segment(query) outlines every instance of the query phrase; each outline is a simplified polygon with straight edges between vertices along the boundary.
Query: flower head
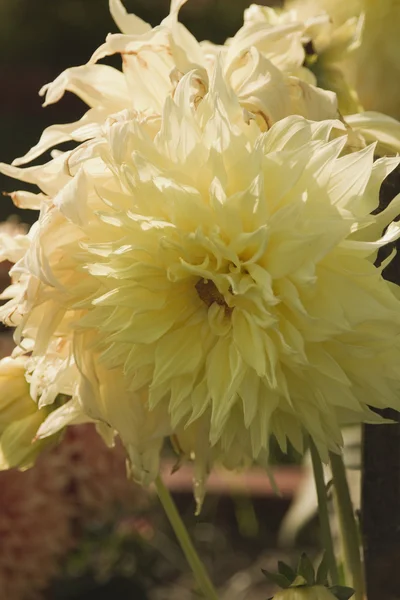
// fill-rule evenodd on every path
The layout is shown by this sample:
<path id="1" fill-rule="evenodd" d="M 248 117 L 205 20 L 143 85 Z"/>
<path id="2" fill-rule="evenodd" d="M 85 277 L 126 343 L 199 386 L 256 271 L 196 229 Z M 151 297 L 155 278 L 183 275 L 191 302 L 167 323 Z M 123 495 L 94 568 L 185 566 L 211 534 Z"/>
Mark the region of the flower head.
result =
<path id="1" fill-rule="evenodd" d="M 31 393 L 40 408 L 52 406 L 60 393 L 71 399 L 48 415 L 36 437 L 47 437 L 69 424 L 93 419 L 101 423 L 102 434 L 109 440 L 116 430 L 128 450 L 133 476 L 146 484 L 155 478 L 164 437 L 173 434 L 182 453 L 195 461 L 198 502 L 206 474 L 216 459 L 231 468 L 268 460 L 269 437 L 274 435 L 284 451 L 289 441 L 301 453 L 305 434 L 312 436 L 323 458 L 342 447 L 341 424 L 354 421 L 379 422 L 371 407 L 399 407 L 400 305 L 396 292 L 373 264 L 378 248 L 400 237 L 400 225 L 391 222 L 398 212 L 399 198 L 377 217 L 370 214 L 377 208 L 380 183 L 400 160 L 384 158 L 374 162 L 374 145 L 344 156 L 348 138 L 342 122 L 330 120 L 310 121 L 298 116 L 260 119 L 259 103 L 272 97 L 258 93 L 259 65 L 268 60 L 261 51 L 252 51 L 246 32 L 231 40 L 222 56 L 207 55 L 176 19 L 180 2 L 174 2 L 168 19 L 153 30 L 123 12 L 115 13 L 128 33 L 110 37 L 94 59 L 116 51 L 124 54 L 124 73 L 113 74 L 120 84 L 103 89 L 101 112 L 81 136 L 87 141 L 43 165 L 22 169 L 2 165 L 2 171 L 40 186 L 41 217 L 28 234 L 12 246 L 15 263 L 9 301 L 0 311 L 2 319 L 16 327 L 16 340 L 29 358 Z M 95 64 L 67 74 L 46 93 L 62 93 L 74 80 L 74 88 L 91 97 L 94 111 L 106 66 Z M 305 89 L 306 106 L 321 107 L 311 87 Z M 36 206 L 31 197 L 21 192 L 16 196 L 24 206 Z M 254 95 L 244 101 L 243 88 L 250 80 Z M 241 39 L 246 52 L 240 58 L 232 49 Z M 2 256 L 6 259 L 12 250 L 5 243 Z M 248 77 L 247 59 L 255 62 Z M 115 0 L 114 12 L 122 6 Z"/>
<path id="2" fill-rule="evenodd" d="M 394 222 L 381 239 L 381 232 L 396 212 L 398 201 L 378 217 L 369 215 L 377 206 L 380 182 L 399 160 L 386 158 L 373 163 L 373 147 L 340 158 L 347 136 L 331 137 L 333 128 L 343 135 L 340 122 L 312 123 L 298 117 L 285 118 L 264 134 L 224 79 L 222 68 L 216 69 L 208 91 L 197 103 L 192 97 L 200 76 L 197 69 L 183 76 L 164 105 L 157 134 L 150 119 L 125 110 L 113 116 L 95 139 L 53 161 L 51 169 L 55 196 L 42 211 L 27 251 L 14 268 L 26 282 L 17 330 L 22 339 L 31 340 L 36 360 L 45 362 L 60 342 L 69 350 L 57 364 L 60 393 L 66 383 L 65 372 L 76 374 L 71 400 L 81 406 L 89 416 L 117 430 L 128 449 L 136 478 L 149 482 L 156 474 L 163 437 L 175 432 L 184 452 L 195 459 L 201 481 L 214 459 L 233 467 L 267 458 L 269 437 L 273 433 L 284 450 L 288 440 L 302 452 L 304 431 L 312 435 L 323 456 L 342 447 L 340 428 L 342 422 L 378 420 L 368 406 L 398 406 L 399 376 L 399 300 L 372 261 L 379 247 L 398 238 L 400 229 Z M 68 404 L 52 414 L 38 435 L 52 434 L 70 409 Z M 41 321 L 46 310 L 47 327 Z"/>

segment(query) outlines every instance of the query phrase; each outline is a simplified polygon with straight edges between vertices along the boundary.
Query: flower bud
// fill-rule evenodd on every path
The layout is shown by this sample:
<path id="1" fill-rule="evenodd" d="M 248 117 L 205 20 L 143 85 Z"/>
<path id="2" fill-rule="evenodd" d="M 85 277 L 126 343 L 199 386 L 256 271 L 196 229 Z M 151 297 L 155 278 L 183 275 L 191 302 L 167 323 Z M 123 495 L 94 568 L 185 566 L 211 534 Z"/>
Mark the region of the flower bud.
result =
<path id="1" fill-rule="evenodd" d="M 281 590 L 273 597 L 273 600 L 337 600 L 337 598 L 330 592 L 328 588 L 320 585 L 309 587 L 306 586 L 298 587 L 291 587 L 287 589 Z"/>

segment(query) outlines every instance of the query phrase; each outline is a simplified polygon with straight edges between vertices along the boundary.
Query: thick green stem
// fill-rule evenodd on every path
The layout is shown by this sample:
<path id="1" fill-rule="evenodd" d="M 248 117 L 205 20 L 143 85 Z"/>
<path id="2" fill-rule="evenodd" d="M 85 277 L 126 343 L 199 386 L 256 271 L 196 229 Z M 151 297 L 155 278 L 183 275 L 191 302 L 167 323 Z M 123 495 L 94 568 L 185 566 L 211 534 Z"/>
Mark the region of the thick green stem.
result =
<path id="1" fill-rule="evenodd" d="M 324 477 L 323 466 L 317 449 L 311 438 L 310 440 L 310 448 L 316 488 L 318 501 L 318 509 L 320 526 L 322 543 L 324 548 L 329 567 L 331 582 L 332 585 L 339 585 L 339 577 L 330 525 L 328 507 L 328 502 L 327 491 Z"/>
<path id="2" fill-rule="evenodd" d="M 346 475 L 346 472 L 342 456 L 331 452 L 330 459 L 337 502 L 339 520 L 344 549 L 346 570 L 351 578 L 351 584 L 355 591 L 355 600 L 363 600 L 365 591 L 363 568 L 361 558 L 359 533 Z"/>
<path id="3" fill-rule="evenodd" d="M 214 587 L 209 578 L 204 566 L 197 553 L 190 538 L 187 530 L 181 518 L 174 502 L 168 490 L 165 486 L 160 477 L 158 477 L 155 483 L 157 492 L 162 505 L 188 562 L 196 579 L 197 583 L 205 598 L 209 600 L 219 600 Z"/>

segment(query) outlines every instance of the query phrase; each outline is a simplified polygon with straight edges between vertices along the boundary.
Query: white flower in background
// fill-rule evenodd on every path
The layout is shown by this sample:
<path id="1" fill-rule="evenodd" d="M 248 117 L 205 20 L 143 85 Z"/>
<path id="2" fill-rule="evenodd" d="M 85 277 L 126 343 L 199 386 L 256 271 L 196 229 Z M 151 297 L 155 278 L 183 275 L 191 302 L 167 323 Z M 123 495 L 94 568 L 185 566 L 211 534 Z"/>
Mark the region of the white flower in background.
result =
<path id="1" fill-rule="evenodd" d="M 326 0 L 321 2 L 314 0 L 292 0 L 285 3 L 286 10 L 281 11 L 252 4 L 245 12 L 245 23 L 243 29 L 251 31 L 257 26 L 260 31 L 264 28 L 268 30 L 288 24 L 297 25 L 299 42 L 303 48 L 303 57 L 296 67 L 300 70 L 293 72 L 308 81 L 312 81 L 322 88 L 334 91 L 337 96 L 339 108 L 349 129 L 349 150 L 360 149 L 372 141 L 378 141 L 377 156 L 400 152 L 400 123 L 392 117 L 399 117 L 399 112 L 392 108 L 399 104 L 400 93 L 396 88 L 399 78 L 394 75 L 389 76 L 387 71 L 394 72 L 396 65 L 396 51 L 375 51 L 378 47 L 397 43 L 397 37 L 389 33 L 387 40 L 384 31 L 390 32 L 398 23 L 396 1 L 390 0 L 372 5 L 368 0 Z M 365 8 L 365 16 L 361 13 L 360 4 Z M 369 89 L 369 96 L 364 92 L 363 86 Z M 376 112 L 382 110 L 392 116 Z M 383 23 L 393 18 L 393 23 Z M 363 112 L 362 104 L 369 111 Z"/>
<path id="2" fill-rule="evenodd" d="M 77 379 L 78 374 L 72 352 L 71 340 L 66 332 L 59 331 L 48 345 L 48 327 L 53 332 L 54 325 L 57 320 L 57 315 L 47 314 L 46 307 L 36 296 L 38 285 L 30 275 L 10 269 L 11 283 L 0 296 L 1 300 L 8 300 L 7 304 L 0 309 L 1 319 L 10 327 L 22 326 L 27 305 L 30 305 L 33 295 L 40 306 L 30 317 L 34 323 L 35 341 L 27 328 L 23 340 L 16 331 L 14 337 L 19 347 L 15 348 L 11 357 L 0 360 L 0 387 L 2 402 L 0 421 L 0 469 L 6 469 L 13 467 L 25 468 L 32 465 L 45 444 L 39 440 L 40 427 L 46 427 L 49 436 L 57 433 L 67 425 L 83 423 L 91 420 L 83 413 L 76 399 Z M 22 226 L 17 226 L 6 222 L 0 229 L 0 260 L 15 263 L 23 259 L 31 246 L 38 224 L 36 223 L 26 235 L 22 233 L 26 228 Z M 36 195 L 26 192 L 12 194 L 13 199 L 24 197 L 29 199 Z M 46 345 L 46 354 L 36 352 L 42 346 L 43 338 Z M 45 205 L 46 196 L 39 194 Z"/>
<path id="3" fill-rule="evenodd" d="M 302 5 L 295 4 L 296 10 L 277 10 L 253 4 L 244 13 L 245 26 L 250 28 L 255 26 L 276 27 L 285 23 L 297 24 L 299 32 L 299 39 L 303 52 L 302 61 L 297 66 L 300 76 L 324 89 L 333 90 L 337 95 L 341 114 L 348 114 L 361 110 L 356 94 L 347 81 L 343 69 L 343 63 L 359 45 L 362 18 L 354 16 L 339 25 L 333 23 L 329 14 L 320 8 L 314 16 L 306 17 L 307 11 L 302 10 Z"/>
<path id="4" fill-rule="evenodd" d="M 25 377 L 27 359 L 23 357 L 15 358 L 8 357 L 0 360 L 0 470 L 16 467 L 23 468 L 31 466 L 46 442 L 40 441 L 34 441 L 37 432 L 47 415 L 46 410 L 40 410 L 30 396 L 28 384 Z"/>
<path id="5" fill-rule="evenodd" d="M 296 116 L 281 120 L 264 133 L 227 83 L 222 60 L 216 62 L 207 89 L 198 94 L 202 72 L 197 67 L 177 80 L 173 95 L 167 97 L 155 129 L 153 116 L 127 109 L 107 119 L 95 138 L 41 166 L 13 172 L 34 178 L 50 199 L 43 202 L 40 218 L 30 233 L 29 246 L 13 269 L 13 277 L 23 282 L 23 292 L 2 309 L 3 319 L 15 315 L 16 334 L 36 362 L 32 378 L 44 373 L 49 360 L 54 397 L 68 386 L 72 400 L 52 413 L 39 431 L 39 438 L 56 432 L 83 408 L 89 418 L 103 422 L 105 430 L 117 430 L 127 448 L 135 478 L 147 484 L 157 475 L 160 450 L 165 436 L 174 435 L 181 450 L 195 461 L 198 503 L 202 498 L 202 483 L 215 460 L 231 468 L 268 459 L 268 440 L 272 433 L 285 451 L 288 439 L 301 453 L 304 433 L 311 434 L 323 457 L 342 448 L 342 423 L 379 420 L 369 407 L 399 407 L 400 305 L 394 290 L 372 263 L 378 248 L 400 237 L 400 226 L 392 222 L 382 238 L 381 233 L 398 212 L 399 198 L 378 216 L 370 216 L 377 207 L 380 182 L 400 162 L 386 157 L 373 163 L 374 146 L 340 158 L 347 139 L 340 121 L 313 123 Z"/>
<path id="6" fill-rule="evenodd" d="M 344 65 L 346 72 L 347 79 L 356 90 L 361 103 L 367 111 L 380 111 L 396 119 L 400 119 L 400 65 L 398 47 L 398 32 L 400 24 L 400 0 L 321 0 L 286 0 L 285 5 L 295 8 L 306 18 L 320 14 L 322 10 L 328 12 L 336 28 L 341 28 L 346 20 L 363 15 L 363 25 L 361 35 L 361 43 L 356 50 L 349 56 Z"/>
<path id="7" fill-rule="evenodd" d="M 339 0 L 285 0 L 284 4 L 285 8 L 294 9 L 300 12 L 304 18 L 309 18 L 314 17 L 316 13 L 322 11 L 330 14 L 333 22 L 336 26 L 339 26 L 349 19 L 362 12 L 362 8 L 363 0 L 349 0 L 345 1 Z"/>

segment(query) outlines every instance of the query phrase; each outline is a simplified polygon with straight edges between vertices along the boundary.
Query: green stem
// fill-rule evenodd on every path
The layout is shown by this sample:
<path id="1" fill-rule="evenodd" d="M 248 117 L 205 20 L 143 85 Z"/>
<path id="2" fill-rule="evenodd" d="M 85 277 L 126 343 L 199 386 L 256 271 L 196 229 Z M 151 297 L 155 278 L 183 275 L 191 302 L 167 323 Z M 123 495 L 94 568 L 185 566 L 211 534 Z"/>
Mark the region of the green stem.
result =
<path id="1" fill-rule="evenodd" d="M 210 580 L 203 564 L 196 551 L 190 538 L 187 530 L 181 518 L 174 502 L 168 490 L 165 486 L 159 475 L 155 482 L 157 492 L 162 505 L 179 542 L 182 549 L 195 577 L 200 589 L 203 593 L 204 597 L 210 600 L 219 600 L 213 585 Z"/>
<path id="2" fill-rule="evenodd" d="M 346 570 L 349 574 L 352 580 L 351 584 L 355 590 L 355 600 L 363 600 L 365 591 L 363 568 L 361 558 L 359 535 L 357 523 L 351 498 L 344 464 L 342 456 L 331 452 L 330 459 L 337 502 L 339 520 L 344 549 Z"/>
<path id="3" fill-rule="evenodd" d="M 312 439 L 310 439 L 310 448 L 316 488 L 318 501 L 318 508 L 321 536 L 327 561 L 328 561 L 331 581 L 332 585 L 339 585 L 339 575 L 335 555 L 334 548 L 329 519 L 327 491 L 324 476 L 323 467 L 319 453 Z"/>

